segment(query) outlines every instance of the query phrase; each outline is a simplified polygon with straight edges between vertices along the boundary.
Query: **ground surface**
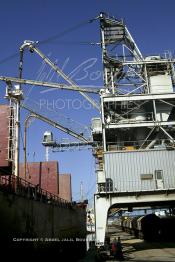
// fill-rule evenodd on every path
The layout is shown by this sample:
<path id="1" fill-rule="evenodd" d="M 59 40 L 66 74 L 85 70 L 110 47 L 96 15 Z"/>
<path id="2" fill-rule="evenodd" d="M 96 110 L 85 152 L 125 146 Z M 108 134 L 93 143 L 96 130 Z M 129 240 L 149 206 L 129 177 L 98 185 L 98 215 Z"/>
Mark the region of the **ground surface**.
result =
<path id="1" fill-rule="evenodd" d="M 111 243 L 115 236 L 116 238 L 120 236 L 123 247 L 123 251 L 125 259 L 126 262 L 129 261 L 141 262 L 144 261 L 168 262 L 175 261 L 175 241 L 174 243 L 170 242 L 145 242 L 144 240 L 138 239 L 125 232 L 124 232 L 119 228 L 113 227 L 109 227 L 107 231 L 107 234 L 110 238 Z M 102 256 L 99 256 L 96 251 L 95 247 L 92 247 L 87 253 L 86 257 L 79 262 L 86 262 L 105 261 L 107 262 L 112 261 L 116 261 L 110 253 L 109 251 L 102 252 Z M 106 258 L 106 254 L 108 255 Z"/>

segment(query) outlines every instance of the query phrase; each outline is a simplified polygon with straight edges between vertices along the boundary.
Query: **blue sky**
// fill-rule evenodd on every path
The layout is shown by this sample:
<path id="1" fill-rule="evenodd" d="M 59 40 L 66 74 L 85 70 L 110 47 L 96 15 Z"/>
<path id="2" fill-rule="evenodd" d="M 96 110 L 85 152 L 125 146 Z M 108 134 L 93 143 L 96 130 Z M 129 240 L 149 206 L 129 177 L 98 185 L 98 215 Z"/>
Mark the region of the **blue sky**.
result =
<path id="1" fill-rule="evenodd" d="M 157 54 L 162 54 L 166 50 L 170 50 L 173 54 L 175 50 L 175 36 L 174 32 L 175 16 L 174 17 L 175 3 L 173 0 L 100 0 L 90 0 L 86 1 L 80 0 L 71 1 L 65 0 L 31 0 L 27 1 L 17 0 L 0 0 L 0 31 L 1 29 L 0 75 L 11 76 L 18 76 L 18 65 L 19 57 L 15 56 L 24 40 L 32 40 L 41 42 L 38 47 L 42 51 L 61 67 L 64 67 L 64 72 L 71 75 L 73 80 L 80 85 L 88 85 L 99 86 L 103 85 L 102 77 L 101 48 L 97 45 L 90 45 L 91 42 L 99 42 L 100 38 L 99 22 L 88 23 L 88 20 L 97 17 L 101 11 L 114 15 L 117 18 L 123 18 L 141 51 L 144 55 Z M 46 113 L 52 118 L 66 125 L 67 121 L 62 115 L 69 117 L 85 125 L 90 126 L 91 117 L 99 115 L 97 111 L 89 108 L 87 104 L 79 94 L 75 92 L 49 90 L 41 88 L 24 86 L 25 97 L 29 97 L 24 102 L 33 109 L 38 102 L 41 111 Z M 50 153 L 50 160 L 58 160 L 59 164 L 60 173 L 72 173 L 73 196 L 74 200 L 80 200 L 80 183 L 83 182 L 84 197 L 92 200 L 95 189 L 95 173 L 94 169 L 95 165 L 91 150 L 84 150 L 65 153 Z M 28 130 L 28 161 L 43 161 L 45 156 L 45 151 L 41 143 L 43 134 L 45 130 L 52 130 L 56 139 L 67 138 L 67 136 L 59 131 L 37 120 L 32 122 Z M 24 77 L 32 79 L 42 79 L 63 82 L 61 78 L 58 79 L 54 73 L 50 72 L 48 67 L 44 67 L 40 58 L 36 55 L 26 51 L 24 59 Z M 0 101 L 5 103 L 4 98 L 4 83 L 1 83 Z M 46 40 L 55 35 L 59 36 L 54 41 L 42 42 L 42 40 Z M 69 29 L 84 22 L 87 22 L 80 26 L 75 30 L 69 31 Z M 22 123 L 26 116 L 26 113 L 22 111 Z M 73 123 L 74 128 L 79 130 L 79 124 Z M 60 35 L 67 30 L 70 32 Z M 8 57 L 15 55 L 11 59 Z M 21 151 L 21 161 L 23 156 Z"/>

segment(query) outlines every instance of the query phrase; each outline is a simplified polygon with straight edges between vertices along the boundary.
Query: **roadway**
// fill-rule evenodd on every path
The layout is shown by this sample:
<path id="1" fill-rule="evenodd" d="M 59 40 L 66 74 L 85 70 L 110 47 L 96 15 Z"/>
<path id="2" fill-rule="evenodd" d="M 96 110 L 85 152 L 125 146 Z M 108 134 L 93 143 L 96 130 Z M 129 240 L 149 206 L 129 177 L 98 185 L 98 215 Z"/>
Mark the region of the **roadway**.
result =
<path id="1" fill-rule="evenodd" d="M 133 261 L 137 262 L 148 261 L 158 261 L 162 262 L 162 261 L 166 262 L 175 261 L 175 241 L 174 243 L 170 242 L 147 242 L 143 240 L 139 239 L 137 239 L 129 234 L 116 227 L 108 227 L 107 232 L 108 237 L 109 235 L 110 241 L 111 242 L 112 242 L 114 238 L 120 236 L 123 247 L 123 251 L 125 259 L 125 261 Z M 110 258 L 105 261 L 115 261 L 112 256 L 108 256 Z M 110 255 L 109 252 L 108 255 Z"/>
<path id="2" fill-rule="evenodd" d="M 110 242 L 111 244 L 114 238 L 118 238 L 118 236 L 120 236 L 122 245 L 123 247 L 123 252 L 125 260 L 125 262 L 147 262 L 151 261 L 160 262 L 170 262 L 174 261 L 175 262 L 175 242 L 147 242 L 143 240 L 139 239 L 137 239 L 133 236 L 126 232 L 124 232 L 118 227 L 109 226 L 106 232 L 106 236 L 110 238 Z M 104 251 L 98 253 L 94 245 L 91 246 L 91 247 L 84 258 L 80 260 L 77 261 L 80 262 L 100 262 L 105 261 L 107 262 L 116 261 L 109 250 L 108 246 L 106 246 Z"/>

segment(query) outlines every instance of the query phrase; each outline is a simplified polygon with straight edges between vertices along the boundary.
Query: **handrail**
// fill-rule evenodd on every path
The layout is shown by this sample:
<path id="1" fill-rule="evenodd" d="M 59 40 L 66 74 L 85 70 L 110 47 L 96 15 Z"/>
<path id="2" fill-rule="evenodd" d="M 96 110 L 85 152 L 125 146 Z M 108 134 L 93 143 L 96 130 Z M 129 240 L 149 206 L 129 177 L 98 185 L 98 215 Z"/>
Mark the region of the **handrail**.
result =
<path id="1" fill-rule="evenodd" d="M 108 151 L 128 151 L 126 150 L 132 151 L 139 150 L 148 149 L 148 146 L 154 141 L 156 142 L 152 145 L 153 149 L 168 149 L 175 149 L 175 143 L 174 143 L 168 139 L 161 139 L 153 138 L 155 139 L 143 140 L 123 141 L 119 141 L 109 142 L 107 145 Z"/>
<path id="2" fill-rule="evenodd" d="M 31 183 L 20 177 L 17 177 L 13 175 L 3 176 L 1 174 L 0 179 L 0 189 L 4 190 L 7 192 L 15 193 L 15 194 L 35 200 L 43 202 L 49 204 L 57 205 L 62 207 L 69 208 L 75 206 L 75 202 L 70 202 L 64 199 L 63 199 L 56 195 L 38 186 Z"/>

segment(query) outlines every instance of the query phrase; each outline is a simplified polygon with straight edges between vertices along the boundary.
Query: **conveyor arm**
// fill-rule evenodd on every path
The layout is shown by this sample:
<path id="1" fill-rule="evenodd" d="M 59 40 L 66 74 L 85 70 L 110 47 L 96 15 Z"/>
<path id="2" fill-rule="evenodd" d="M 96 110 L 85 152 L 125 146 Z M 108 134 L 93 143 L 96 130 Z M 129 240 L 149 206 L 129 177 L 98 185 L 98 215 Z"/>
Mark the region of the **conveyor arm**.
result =
<path id="1" fill-rule="evenodd" d="M 21 52 L 23 52 L 24 48 L 29 48 L 30 51 L 33 52 L 35 51 L 47 64 L 53 68 L 53 70 L 71 85 L 70 87 L 73 86 L 77 88 L 78 89 L 79 87 L 65 74 L 64 73 L 60 68 L 56 65 L 46 56 L 37 48 L 35 47 L 35 43 L 31 41 L 25 41 L 23 45 L 21 46 L 20 51 Z M 80 91 L 79 91 L 81 95 L 89 101 L 96 109 L 100 110 L 100 108 L 94 100 L 86 94 L 84 92 Z"/>

